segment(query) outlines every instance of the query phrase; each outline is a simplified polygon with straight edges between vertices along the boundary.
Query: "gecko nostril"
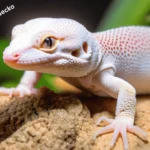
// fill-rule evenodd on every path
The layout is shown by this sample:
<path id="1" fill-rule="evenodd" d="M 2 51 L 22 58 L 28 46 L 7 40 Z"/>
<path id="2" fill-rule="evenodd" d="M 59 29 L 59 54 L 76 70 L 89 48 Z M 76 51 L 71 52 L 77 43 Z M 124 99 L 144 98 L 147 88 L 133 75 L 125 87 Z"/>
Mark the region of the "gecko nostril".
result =
<path id="1" fill-rule="evenodd" d="M 18 53 L 14 53 L 13 56 L 13 57 L 18 58 L 20 55 Z"/>

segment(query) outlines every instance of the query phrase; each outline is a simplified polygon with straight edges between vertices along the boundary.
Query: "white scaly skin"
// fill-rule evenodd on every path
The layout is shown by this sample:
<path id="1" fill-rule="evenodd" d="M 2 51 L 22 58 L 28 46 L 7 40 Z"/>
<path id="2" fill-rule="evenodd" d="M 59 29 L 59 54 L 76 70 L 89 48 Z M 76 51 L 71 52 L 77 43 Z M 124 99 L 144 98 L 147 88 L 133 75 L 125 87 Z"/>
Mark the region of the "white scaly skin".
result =
<path id="1" fill-rule="evenodd" d="M 120 132 L 122 136 L 124 144 L 124 149 L 128 149 L 127 131 L 146 137 L 147 135 L 143 130 L 133 125 L 134 123 L 136 100 L 136 92 L 140 94 L 146 93 L 150 93 L 150 87 L 149 89 L 150 79 L 150 28 L 146 27 L 126 27 L 114 29 L 98 33 L 91 33 L 83 26 L 77 22 L 69 19 L 40 18 L 31 20 L 22 25 L 15 26 L 12 32 L 12 40 L 9 46 L 5 49 L 3 57 L 5 63 L 11 67 L 20 70 L 27 70 L 21 80 L 17 88 L 8 89 L 6 88 L 0 88 L 0 94 L 8 94 L 12 96 L 17 95 L 23 96 L 37 92 L 34 86 L 39 79 L 42 73 L 47 73 L 56 75 L 61 77 L 65 80 L 74 85 L 85 89 L 99 96 L 111 96 L 117 99 L 116 115 L 115 119 L 109 119 L 105 117 L 101 117 L 97 122 L 97 125 L 103 120 L 109 123 L 109 125 L 100 130 L 95 133 L 94 137 L 114 130 L 114 134 L 112 139 L 111 146 L 113 147 L 116 140 Z M 49 47 L 43 50 L 43 38 L 50 37 L 56 41 Z"/>

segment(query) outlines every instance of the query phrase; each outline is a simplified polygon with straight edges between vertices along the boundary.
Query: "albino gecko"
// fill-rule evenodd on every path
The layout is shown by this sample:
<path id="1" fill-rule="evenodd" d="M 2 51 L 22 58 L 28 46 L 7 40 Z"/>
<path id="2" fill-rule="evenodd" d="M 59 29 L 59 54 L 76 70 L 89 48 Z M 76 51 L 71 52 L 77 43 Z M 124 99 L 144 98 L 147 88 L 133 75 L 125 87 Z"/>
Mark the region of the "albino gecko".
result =
<path id="1" fill-rule="evenodd" d="M 150 93 L 150 27 L 144 27 L 135 26 L 127 27 L 123 27 L 97 33 L 91 33 L 83 25 L 73 20 L 69 19 L 39 18 L 28 21 L 24 24 L 18 25 L 13 28 L 12 35 L 12 40 L 9 46 L 5 50 L 3 54 L 3 59 L 6 64 L 14 69 L 23 70 L 28 70 L 24 74 L 18 86 L 10 89 L 1 87 L 0 90 L 0 94 L 8 94 L 13 96 L 18 95 L 20 96 L 29 95 L 36 92 L 35 85 L 38 81 L 42 73 L 54 74 L 61 77 L 70 83 L 80 88 L 85 89 L 99 96 L 110 96 L 117 99 L 116 113 L 115 119 L 109 119 L 105 117 L 101 117 L 97 122 L 97 126 L 101 121 L 105 121 L 109 124 L 95 133 L 94 137 L 110 132 L 114 132 L 110 146 L 113 147 L 120 132 L 124 145 L 124 149 L 128 149 L 127 131 L 128 131 L 146 138 L 147 134 L 138 127 L 134 126 L 134 122 L 136 101 L 136 93 L 139 94 Z"/>

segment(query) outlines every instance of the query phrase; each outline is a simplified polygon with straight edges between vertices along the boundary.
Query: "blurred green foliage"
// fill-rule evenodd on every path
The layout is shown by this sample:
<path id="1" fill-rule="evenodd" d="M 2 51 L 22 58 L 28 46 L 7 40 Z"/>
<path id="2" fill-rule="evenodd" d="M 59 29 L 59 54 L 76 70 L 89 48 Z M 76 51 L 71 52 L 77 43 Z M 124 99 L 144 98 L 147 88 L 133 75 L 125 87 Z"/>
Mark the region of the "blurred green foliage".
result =
<path id="1" fill-rule="evenodd" d="M 150 0 L 114 0 L 110 6 L 107 10 L 106 13 L 98 26 L 97 30 L 101 30 L 100 31 L 104 30 L 121 26 L 130 25 L 149 25 L 150 23 Z M 23 72 L 12 69 L 4 64 L 2 58 L 2 54 L 4 49 L 8 46 L 9 42 L 9 40 L 0 40 L 0 86 L 10 87 L 15 86 L 17 85 Z M 53 78 L 54 80 L 55 76 L 49 75 L 43 75 L 37 86 L 38 87 L 43 86 L 47 86 L 56 92 L 60 92 L 59 91 L 53 83 Z"/>
<path id="2" fill-rule="evenodd" d="M 15 85 L 18 79 L 19 82 L 19 79 L 22 74 L 22 72 L 20 71 L 13 71 L 15 70 L 5 65 L 2 58 L 3 50 L 4 50 L 7 45 L 8 47 L 9 41 L 10 40 L 0 40 L 0 87 L 1 85 L 8 86 L 15 86 Z"/>
<path id="3" fill-rule="evenodd" d="M 108 9 L 105 14 L 103 18 L 99 24 L 97 30 L 101 30 L 99 31 L 105 30 L 122 26 L 135 25 L 150 25 L 150 0 L 114 0 L 113 2 Z"/>

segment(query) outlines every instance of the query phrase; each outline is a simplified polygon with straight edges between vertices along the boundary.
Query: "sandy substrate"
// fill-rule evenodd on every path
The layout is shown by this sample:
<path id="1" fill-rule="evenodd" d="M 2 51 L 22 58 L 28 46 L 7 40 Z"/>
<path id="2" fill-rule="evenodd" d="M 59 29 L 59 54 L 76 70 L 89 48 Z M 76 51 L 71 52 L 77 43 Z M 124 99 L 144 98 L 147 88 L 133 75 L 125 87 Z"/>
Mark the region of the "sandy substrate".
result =
<path id="1" fill-rule="evenodd" d="M 0 100 L 0 150 L 110 150 L 109 144 L 112 137 L 112 133 L 107 134 L 100 136 L 94 141 L 92 137 L 96 130 L 102 128 L 103 126 L 96 127 L 95 122 L 99 117 L 104 115 L 113 118 L 116 104 L 116 100 L 108 98 L 100 98 L 87 95 L 78 95 L 79 99 L 75 96 L 69 95 L 64 95 L 64 96 L 56 94 L 45 88 L 42 88 L 39 96 L 34 96 L 19 98 L 14 98 L 10 99 L 1 95 Z M 128 137 L 130 150 L 150 150 L 150 96 L 143 96 L 138 98 L 136 115 L 135 124 L 137 125 L 148 133 L 148 141 L 144 141 L 140 138 L 128 132 Z M 123 145 L 121 137 L 119 137 L 115 145 L 114 150 L 123 150 Z"/>

